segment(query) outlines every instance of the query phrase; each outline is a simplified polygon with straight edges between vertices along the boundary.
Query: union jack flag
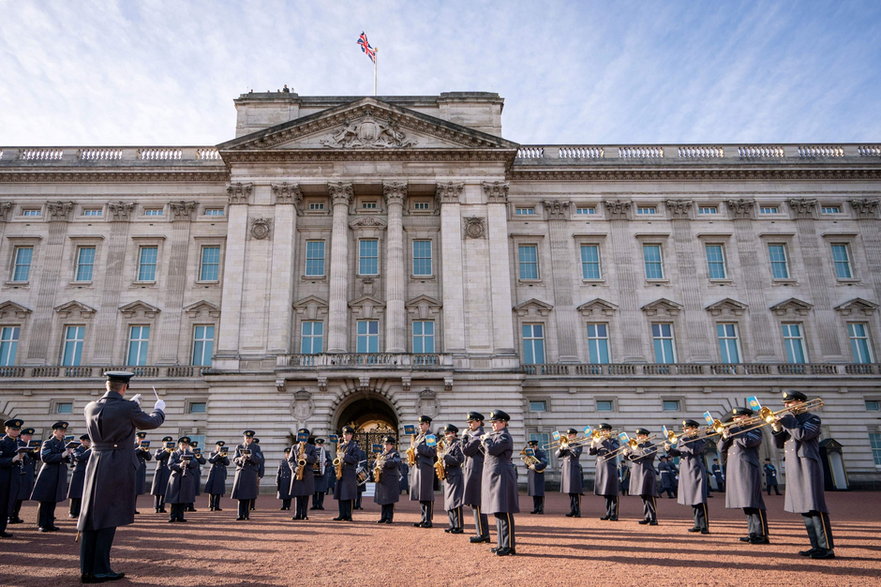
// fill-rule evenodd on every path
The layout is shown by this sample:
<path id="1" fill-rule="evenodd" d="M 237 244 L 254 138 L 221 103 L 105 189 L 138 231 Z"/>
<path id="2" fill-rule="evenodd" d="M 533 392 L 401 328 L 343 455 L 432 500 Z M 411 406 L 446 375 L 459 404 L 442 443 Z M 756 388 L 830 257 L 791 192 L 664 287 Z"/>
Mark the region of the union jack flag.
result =
<path id="1" fill-rule="evenodd" d="M 372 47 L 369 43 L 365 32 L 362 32 L 357 41 L 357 44 L 361 45 L 361 50 L 370 58 L 372 62 L 376 63 L 376 49 Z"/>

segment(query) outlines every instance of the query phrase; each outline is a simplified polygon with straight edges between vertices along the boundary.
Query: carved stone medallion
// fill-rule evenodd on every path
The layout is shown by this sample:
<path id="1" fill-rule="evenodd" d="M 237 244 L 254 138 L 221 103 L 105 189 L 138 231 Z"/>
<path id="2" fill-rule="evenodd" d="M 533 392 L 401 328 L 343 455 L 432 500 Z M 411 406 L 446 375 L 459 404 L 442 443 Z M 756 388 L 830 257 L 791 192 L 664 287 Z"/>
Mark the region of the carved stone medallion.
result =
<path id="1" fill-rule="evenodd" d="M 267 218 L 255 218 L 251 220 L 250 234 L 253 239 L 261 240 L 269 238 L 271 230 L 271 219 Z"/>
<path id="2" fill-rule="evenodd" d="M 401 148 L 415 145 L 415 140 L 406 137 L 405 133 L 396 128 L 393 123 L 370 116 L 347 123 L 330 137 L 322 141 L 323 146 L 330 148 Z"/>
<path id="3" fill-rule="evenodd" d="M 473 239 L 485 238 L 486 234 L 486 222 L 484 217 L 467 217 L 463 219 L 465 224 L 464 229 L 465 237 Z"/>

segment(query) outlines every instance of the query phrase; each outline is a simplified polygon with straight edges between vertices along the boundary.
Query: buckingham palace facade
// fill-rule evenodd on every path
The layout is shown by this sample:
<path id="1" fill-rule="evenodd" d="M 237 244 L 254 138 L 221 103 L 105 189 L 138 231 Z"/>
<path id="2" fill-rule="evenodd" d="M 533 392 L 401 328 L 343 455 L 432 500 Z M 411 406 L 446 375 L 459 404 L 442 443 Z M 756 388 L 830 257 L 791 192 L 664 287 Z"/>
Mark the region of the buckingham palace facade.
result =
<path id="1" fill-rule="evenodd" d="M 881 147 L 877 144 L 523 145 L 501 138 L 502 97 L 490 92 L 448 92 L 437 96 L 311 97 L 289 92 L 249 93 L 236 98 L 236 137 L 220 145 L 191 147 L 0 147 L 0 416 L 22 418 L 44 438 L 52 422 L 65 418 L 80 435 L 84 405 L 103 393 L 102 372 L 113 367 L 136 371 L 133 388 L 150 400 L 153 386 L 168 405 L 166 425 L 153 436 L 186 434 L 206 442 L 235 441 L 244 427 L 256 429 L 265 452 L 278 455 L 300 425 L 326 436 L 349 422 L 365 430 L 402 431 L 422 414 L 462 427 L 467 411 L 506 410 L 519 449 L 529 437 L 547 441 L 553 431 L 608 422 L 617 430 L 670 427 L 708 411 L 717 417 L 751 397 L 780 410 L 780 392 L 791 387 L 823 400 L 823 433 L 834 487 L 876 484 L 881 470 Z M 781 460 L 766 438 L 763 456 Z"/>

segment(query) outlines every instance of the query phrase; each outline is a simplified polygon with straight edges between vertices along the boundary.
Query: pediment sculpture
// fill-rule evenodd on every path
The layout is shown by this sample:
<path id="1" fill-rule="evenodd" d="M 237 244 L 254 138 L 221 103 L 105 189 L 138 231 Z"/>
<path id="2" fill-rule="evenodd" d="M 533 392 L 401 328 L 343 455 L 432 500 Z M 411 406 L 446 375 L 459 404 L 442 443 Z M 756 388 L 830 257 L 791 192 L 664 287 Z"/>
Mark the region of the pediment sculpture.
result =
<path id="1" fill-rule="evenodd" d="M 415 144 L 415 140 L 409 138 L 391 123 L 371 116 L 367 116 L 356 121 L 348 122 L 332 136 L 322 141 L 323 146 L 330 148 L 402 148 L 411 146 Z"/>

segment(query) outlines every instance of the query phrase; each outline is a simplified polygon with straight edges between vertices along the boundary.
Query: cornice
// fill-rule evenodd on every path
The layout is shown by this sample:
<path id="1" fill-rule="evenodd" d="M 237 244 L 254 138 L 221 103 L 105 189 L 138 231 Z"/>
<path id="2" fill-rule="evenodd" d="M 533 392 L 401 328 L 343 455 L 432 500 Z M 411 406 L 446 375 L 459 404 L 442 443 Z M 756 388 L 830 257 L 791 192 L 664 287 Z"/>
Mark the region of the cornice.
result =
<path id="1" fill-rule="evenodd" d="M 130 170 L 108 171 L 49 171 L 45 172 L 25 171 L 9 171 L 1 170 L 0 175 L 0 183 L 131 183 L 160 182 L 189 183 L 193 182 L 210 183 L 225 183 L 229 181 L 229 174 L 228 170 L 218 171 L 145 171 Z"/>
<path id="2" fill-rule="evenodd" d="M 224 159 L 227 163 L 250 163 L 295 161 L 300 162 L 365 161 L 486 161 L 511 163 L 517 150 L 499 149 L 470 149 L 452 148 L 450 149 L 404 149 L 390 150 L 366 149 L 348 150 L 288 149 L 249 151 L 222 151 Z"/>
<path id="3" fill-rule="evenodd" d="M 783 168 L 771 169 L 611 169 L 570 170 L 560 169 L 547 170 L 519 169 L 515 167 L 511 169 L 509 179 L 519 181 L 551 181 L 555 180 L 592 181 L 651 181 L 668 180 L 691 181 L 718 180 L 827 180 L 876 181 L 881 180 L 881 168 L 865 169 L 787 169 Z"/>

